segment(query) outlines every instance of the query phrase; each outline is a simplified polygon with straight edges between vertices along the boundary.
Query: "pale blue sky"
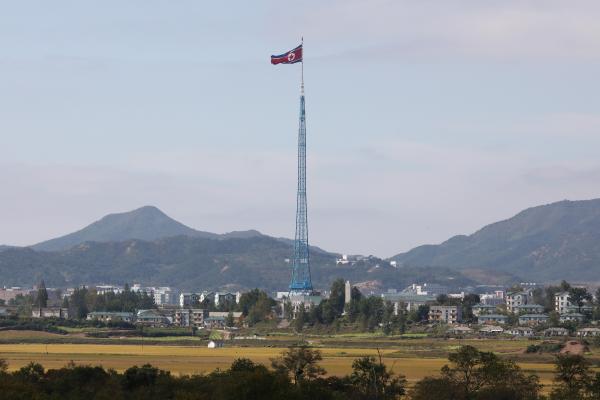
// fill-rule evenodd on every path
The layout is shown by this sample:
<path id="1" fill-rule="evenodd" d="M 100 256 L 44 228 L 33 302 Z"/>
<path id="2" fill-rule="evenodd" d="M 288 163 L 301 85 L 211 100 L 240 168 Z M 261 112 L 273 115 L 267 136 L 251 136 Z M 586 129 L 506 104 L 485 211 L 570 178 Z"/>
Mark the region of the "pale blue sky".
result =
<path id="1" fill-rule="evenodd" d="M 483 225 L 507 217 L 527 207 L 559 200 L 600 197 L 600 79 L 600 3 L 593 1 L 361 1 L 345 0 L 286 2 L 279 1 L 229 2 L 171 1 L 56 1 L 0 1 L 0 86 L 0 243 L 25 245 L 73 231 L 110 212 L 121 212 L 151 203 L 193 228 L 218 232 L 254 228 L 271 235 L 292 237 L 294 231 L 296 138 L 300 65 L 271 67 L 268 57 L 296 46 L 304 34 L 309 165 L 308 174 L 310 241 L 333 251 L 389 256 L 419 244 L 439 242 L 457 233 L 470 233 Z"/>

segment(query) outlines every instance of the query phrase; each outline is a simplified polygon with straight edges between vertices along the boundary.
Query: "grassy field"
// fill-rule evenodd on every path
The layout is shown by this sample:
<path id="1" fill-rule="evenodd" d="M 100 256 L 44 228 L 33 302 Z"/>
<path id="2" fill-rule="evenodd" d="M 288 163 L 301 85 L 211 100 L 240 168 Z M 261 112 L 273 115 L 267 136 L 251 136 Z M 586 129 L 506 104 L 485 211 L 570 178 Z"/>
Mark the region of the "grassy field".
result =
<path id="1" fill-rule="evenodd" d="M 59 368 L 72 361 L 77 364 L 98 365 L 122 371 L 134 365 L 149 363 L 176 374 L 194 374 L 211 372 L 217 368 L 227 369 L 235 358 L 245 357 L 266 365 L 270 365 L 270 359 L 280 355 L 284 346 L 277 346 L 278 340 L 272 337 L 264 344 L 236 341 L 223 348 L 209 349 L 196 339 L 188 345 L 175 345 L 168 343 L 169 338 L 161 338 L 164 342 L 151 344 L 113 344 L 109 338 L 100 343 L 54 343 L 50 340 L 54 335 L 42 332 L 6 331 L 0 333 L 0 339 L 25 340 L 39 339 L 39 343 L 12 343 L 0 344 L 0 357 L 7 360 L 12 371 L 32 361 L 39 362 L 47 368 Z M 441 367 L 447 363 L 447 354 L 466 344 L 470 344 L 482 350 L 491 351 L 516 360 L 526 372 L 537 374 L 545 385 L 551 384 L 554 366 L 552 355 L 523 355 L 523 349 L 534 342 L 527 340 L 449 340 L 421 338 L 387 338 L 356 336 L 338 337 L 326 336 L 305 338 L 314 346 L 320 348 L 324 359 L 322 364 L 329 374 L 342 375 L 350 373 L 353 359 L 368 355 L 377 356 L 377 348 L 381 349 L 384 361 L 394 372 L 405 375 L 411 384 L 425 376 L 438 374 Z M 590 354 L 590 358 L 595 358 L 596 354 Z"/>

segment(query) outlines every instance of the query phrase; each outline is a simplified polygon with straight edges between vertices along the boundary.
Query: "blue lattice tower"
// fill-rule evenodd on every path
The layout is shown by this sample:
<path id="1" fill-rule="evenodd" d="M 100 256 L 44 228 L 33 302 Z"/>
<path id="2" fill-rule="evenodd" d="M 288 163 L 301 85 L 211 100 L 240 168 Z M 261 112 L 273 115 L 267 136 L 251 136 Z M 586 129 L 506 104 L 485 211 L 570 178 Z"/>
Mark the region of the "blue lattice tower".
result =
<path id="1" fill-rule="evenodd" d="M 310 260 L 308 238 L 307 204 L 306 189 L 306 131 L 305 108 L 304 84 L 302 79 L 300 102 L 299 129 L 298 134 L 298 171 L 297 194 L 297 202 L 296 225 L 292 271 L 292 277 L 290 285 L 290 293 L 297 293 L 310 294 L 313 290 L 310 272 Z"/>

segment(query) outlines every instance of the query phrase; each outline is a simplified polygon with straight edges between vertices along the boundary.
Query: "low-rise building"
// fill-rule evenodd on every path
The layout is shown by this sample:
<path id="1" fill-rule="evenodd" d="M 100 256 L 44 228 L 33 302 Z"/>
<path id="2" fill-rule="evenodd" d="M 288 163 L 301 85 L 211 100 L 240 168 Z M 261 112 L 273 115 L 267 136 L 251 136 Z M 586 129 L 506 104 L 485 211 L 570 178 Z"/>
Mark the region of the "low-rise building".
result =
<path id="1" fill-rule="evenodd" d="M 205 319 L 207 318 L 209 314 L 208 310 L 202 309 L 186 308 L 174 310 L 174 317 L 173 324 L 178 326 L 185 327 L 203 327 Z"/>
<path id="2" fill-rule="evenodd" d="M 518 321 L 519 325 L 536 325 L 542 323 L 546 323 L 550 317 L 546 314 L 523 314 L 519 316 L 519 320 Z"/>
<path id="3" fill-rule="evenodd" d="M 69 317 L 68 309 L 59 307 L 48 307 L 44 308 L 32 308 L 32 318 L 53 318 L 68 319 Z"/>
<path id="4" fill-rule="evenodd" d="M 161 313 L 157 310 L 151 309 L 145 310 L 138 310 L 136 317 L 136 324 L 157 327 L 161 327 L 170 325 L 170 322 L 166 316 Z"/>
<path id="5" fill-rule="evenodd" d="M 447 333 L 457 335 L 464 335 L 473 333 L 473 329 L 470 328 L 466 326 L 453 326 L 455 327 L 450 327 L 447 332 Z"/>
<path id="6" fill-rule="evenodd" d="M 431 305 L 436 302 L 436 297 L 432 295 L 418 295 L 402 292 L 398 293 L 385 293 L 380 296 L 386 301 L 390 301 L 394 306 L 394 314 L 397 315 L 405 312 L 416 311 L 420 306 Z"/>
<path id="7" fill-rule="evenodd" d="M 532 328 L 528 327 L 517 327 L 510 329 L 506 332 L 516 337 L 530 337 L 534 336 L 534 331 Z"/>
<path id="8" fill-rule="evenodd" d="M 118 312 L 98 311 L 93 312 L 89 312 L 86 318 L 88 320 L 96 320 L 104 322 L 113 322 L 117 321 L 130 322 L 134 322 L 134 314 L 130 312 Z"/>
<path id="9" fill-rule="evenodd" d="M 566 314 L 571 313 L 580 313 L 586 315 L 591 315 L 593 312 L 593 306 L 589 304 L 584 304 L 580 307 L 576 306 L 578 305 L 573 305 L 566 308 L 565 312 Z"/>
<path id="10" fill-rule="evenodd" d="M 559 327 L 553 327 L 546 329 L 543 331 L 543 335 L 546 336 L 567 336 L 569 335 L 569 331 L 565 328 Z"/>
<path id="11" fill-rule="evenodd" d="M 226 318 L 221 316 L 216 316 L 210 317 L 210 316 L 204 319 L 204 326 L 209 329 L 222 329 L 226 327 Z"/>
<path id="12" fill-rule="evenodd" d="M 600 328 L 592 327 L 586 327 L 588 328 L 583 328 L 578 330 L 577 333 L 578 336 L 585 337 L 591 336 L 595 337 L 596 336 L 600 336 Z"/>
<path id="13" fill-rule="evenodd" d="M 422 296 L 431 296 L 435 297 L 441 294 L 449 294 L 449 288 L 445 286 L 439 284 L 431 283 L 424 283 L 422 284 L 413 284 L 403 290 L 401 293 L 417 295 Z"/>
<path id="14" fill-rule="evenodd" d="M 586 316 L 582 314 L 578 313 L 565 313 L 560 315 L 559 319 L 560 323 L 569 321 L 578 322 L 582 322 L 585 320 Z"/>
<path id="15" fill-rule="evenodd" d="M 452 324 L 456 324 L 462 322 L 462 311 L 460 306 L 446 306 L 434 305 L 429 308 L 428 320 L 431 322 Z"/>
<path id="16" fill-rule="evenodd" d="M 544 312 L 544 306 L 537 304 L 521 304 L 523 305 L 518 305 L 513 308 L 513 312 L 517 314 L 543 314 Z"/>
<path id="17" fill-rule="evenodd" d="M 322 298 L 320 294 L 311 294 L 291 293 L 287 299 L 291 304 L 294 317 L 302 305 L 307 311 L 314 306 L 318 306 L 321 302 Z"/>
<path id="18" fill-rule="evenodd" d="M 204 326 L 209 329 L 221 329 L 227 327 L 227 320 L 229 317 L 230 312 L 210 312 L 204 320 Z M 238 324 L 242 321 L 243 316 L 242 312 L 231 312 L 233 319 L 234 324 Z"/>
<path id="19" fill-rule="evenodd" d="M 507 320 L 507 316 L 506 315 L 496 314 L 488 314 L 484 315 L 477 316 L 478 324 L 505 324 Z"/>
<path id="20" fill-rule="evenodd" d="M 123 292 L 124 288 L 120 286 L 112 285 L 96 285 L 95 288 L 97 294 L 102 295 L 110 293 L 118 294 L 122 292 Z"/>
<path id="21" fill-rule="evenodd" d="M 473 306 L 472 307 L 472 311 L 474 316 L 477 316 L 487 314 L 492 314 L 496 313 L 497 309 L 496 305 L 486 304 L 481 303 Z"/>
<path id="22" fill-rule="evenodd" d="M 7 303 L 15 298 L 19 295 L 26 296 L 30 294 L 35 293 L 35 290 L 30 288 L 12 287 L 8 288 L 4 287 L 5 288 L 0 288 L 0 300 L 4 300 L 6 304 Z"/>
<path id="23" fill-rule="evenodd" d="M 480 334 L 488 336 L 493 336 L 501 334 L 505 331 L 502 327 L 494 325 L 485 325 L 480 328 L 479 331 Z"/>

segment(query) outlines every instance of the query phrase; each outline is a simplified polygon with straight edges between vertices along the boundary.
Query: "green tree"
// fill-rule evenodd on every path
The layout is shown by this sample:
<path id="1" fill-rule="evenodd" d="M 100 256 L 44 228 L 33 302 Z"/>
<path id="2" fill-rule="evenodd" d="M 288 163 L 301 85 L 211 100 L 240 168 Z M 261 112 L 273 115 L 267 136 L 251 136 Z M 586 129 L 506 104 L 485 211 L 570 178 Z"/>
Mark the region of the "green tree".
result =
<path id="1" fill-rule="evenodd" d="M 36 297 L 36 303 L 35 305 L 40 308 L 44 308 L 47 307 L 48 297 L 48 295 L 44 280 L 42 280 L 38 286 L 38 289 Z"/>
<path id="2" fill-rule="evenodd" d="M 235 324 L 233 313 L 234 312 L 230 311 L 229 312 L 226 318 L 225 323 L 227 327 L 233 327 Z"/>
<path id="3" fill-rule="evenodd" d="M 472 307 L 480 303 L 480 299 L 479 295 L 470 293 L 464 296 L 461 302 L 462 312 L 462 317 L 464 321 L 468 322 L 472 322 L 476 320 L 475 316 L 474 316 L 472 311 Z"/>
<path id="4" fill-rule="evenodd" d="M 406 380 L 403 376 L 397 376 L 390 372 L 382 361 L 381 354 L 377 361 L 374 357 L 368 356 L 354 360 L 352 365 L 353 371 L 350 378 L 355 390 L 359 391 L 365 398 L 374 400 L 381 399 L 395 399 L 405 394 Z"/>
<path id="5" fill-rule="evenodd" d="M 241 295 L 238 308 L 243 314 L 243 315 L 248 317 L 247 320 L 250 325 L 257 323 L 266 319 L 272 313 L 272 307 L 276 305 L 275 301 L 269 297 L 267 293 L 258 289 L 254 289 Z"/>
<path id="6" fill-rule="evenodd" d="M 586 302 L 592 300 L 592 296 L 586 288 L 578 288 L 572 287 L 569 291 L 569 301 L 574 304 L 576 304 L 578 308 L 578 312 L 581 313 L 581 309 Z"/>
<path id="7" fill-rule="evenodd" d="M 294 320 L 294 327 L 296 331 L 301 332 L 303 329 L 308 320 L 308 313 L 306 312 L 306 308 L 304 304 L 302 303 L 298 305 L 298 308 L 296 312 L 296 317 Z"/>
<path id="8" fill-rule="evenodd" d="M 556 386 L 549 397 L 553 400 L 577 400 L 586 398 L 585 393 L 588 386 L 591 383 L 590 378 L 589 363 L 582 355 L 557 355 L 555 362 L 555 378 Z"/>
<path id="9" fill-rule="evenodd" d="M 560 323 L 560 316 L 557 311 L 552 311 L 547 315 L 549 315 L 548 324 L 551 326 L 558 326 Z"/>
<path id="10" fill-rule="evenodd" d="M 330 291 L 330 295 L 328 300 L 332 307 L 337 317 L 343 313 L 345 304 L 345 283 L 343 279 L 337 279 L 332 283 Z"/>
<path id="11" fill-rule="evenodd" d="M 411 394 L 411 399 L 416 400 L 434 399 L 447 400 L 469 400 L 500 399 L 533 400 L 539 397 L 540 386 L 537 376 L 524 374 L 514 362 L 501 359 L 491 352 L 481 352 L 471 346 L 463 346 L 456 352 L 450 354 L 448 358 L 452 365 L 443 366 L 440 378 L 427 378 L 416 384 Z M 440 397 L 433 397 L 434 393 Z"/>
<path id="12" fill-rule="evenodd" d="M 292 346 L 282 353 L 281 357 L 272 360 L 272 367 L 279 373 L 292 377 L 294 384 L 298 385 L 307 380 L 311 380 L 323 375 L 327 372 L 318 363 L 323 360 L 320 350 L 314 350 L 305 345 Z"/>
<path id="13" fill-rule="evenodd" d="M 450 299 L 447 294 L 439 294 L 436 298 L 436 303 L 439 305 L 446 305 L 450 304 Z"/>
<path id="14" fill-rule="evenodd" d="M 84 288 L 76 288 L 70 297 L 69 302 L 69 314 L 72 318 L 79 319 L 84 319 L 87 315 L 89 310 L 87 300 L 89 300 L 88 292 L 88 288 L 82 287 Z"/>
<path id="15" fill-rule="evenodd" d="M 422 322 L 423 321 L 427 321 L 429 312 L 429 306 L 427 305 L 420 305 L 417 309 L 417 310 L 410 311 L 407 316 L 408 320 L 414 323 Z"/>
<path id="16" fill-rule="evenodd" d="M 351 289 L 351 298 L 350 303 L 346 304 L 346 309 L 349 321 L 353 323 L 358 319 L 360 313 L 359 306 L 363 298 L 363 297 L 360 291 L 357 287 L 353 286 Z"/>

